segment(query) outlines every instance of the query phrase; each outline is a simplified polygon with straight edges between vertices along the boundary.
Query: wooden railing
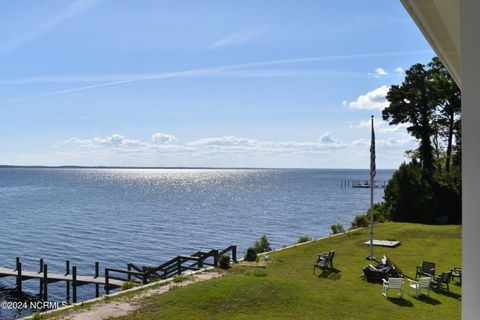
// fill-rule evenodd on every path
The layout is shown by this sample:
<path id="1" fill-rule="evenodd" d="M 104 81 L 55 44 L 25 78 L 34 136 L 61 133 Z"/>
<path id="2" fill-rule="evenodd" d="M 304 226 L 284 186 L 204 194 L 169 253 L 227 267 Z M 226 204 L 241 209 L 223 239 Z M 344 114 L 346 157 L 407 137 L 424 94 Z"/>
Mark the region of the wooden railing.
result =
<path id="1" fill-rule="evenodd" d="M 232 245 L 222 250 L 198 251 L 190 256 L 184 256 L 180 255 L 170 260 L 155 267 L 149 266 L 142 266 L 140 267 L 132 263 L 127 264 L 127 269 L 105 268 L 105 290 L 108 295 L 111 287 L 109 281 L 111 279 L 123 281 L 133 281 L 138 283 L 145 284 L 149 282 L 149 280 L 157 278 L 166 279 L 177 275 L 181 275 L 184 271 L 197 271 L 209 266 L 217 267 L 219 258 L 223 255 L 230 253 L 231 258 L 234 263 L 237 263 L 236 245 Z M 120 277 L 115 274 L 123 274 L 125 277 Z"/>

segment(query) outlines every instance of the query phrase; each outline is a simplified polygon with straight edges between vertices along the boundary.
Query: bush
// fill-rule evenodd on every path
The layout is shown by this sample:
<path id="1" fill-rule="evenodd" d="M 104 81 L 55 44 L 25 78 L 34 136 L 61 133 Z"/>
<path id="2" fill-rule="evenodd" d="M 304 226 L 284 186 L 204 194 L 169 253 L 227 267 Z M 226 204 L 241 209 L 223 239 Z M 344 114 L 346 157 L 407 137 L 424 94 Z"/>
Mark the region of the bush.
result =
<path id="1" fill-rule="evenodd" d="M 364 215 L 357 215 L 352 222 L 352 228 L 367 227 L 369 224 L 369 219 Z"/>
<path id="2" fill-rule="evenodd" d="M 331 225 L 331 229 L 333 234 L 336 234 L 345 232 L 345 230 L 342 224 L 338 223 L 338 224 Z"/>
<path id="3" fill-rule="evenodd" d="M 257 253 L 254 247 L 249 247 L 246 252 L 244 259 L 246 261 L 256 261 L 257 259 Z"/>
<path id="4" fill-rule="evenodd" d="M 223 269 L 228 269 L 230 266 L 230 256 L 226 255 L 222 255 L 219 259 L 218 263 L 220 268 Z"/>
<path id="5" fill-rule="evenodd" d="M 260 253 L 272 251 L 272 249 L 266 235 L 263 235 L 259 240 L 254 243 L 253 247 L 255 251 L 257 254 Z"/>
<path id="6" fill-rule="evenodd" d="M 308 242 L 312 240 L 309 236 L 302 236 L 297 240 L 297 244 Z"/>

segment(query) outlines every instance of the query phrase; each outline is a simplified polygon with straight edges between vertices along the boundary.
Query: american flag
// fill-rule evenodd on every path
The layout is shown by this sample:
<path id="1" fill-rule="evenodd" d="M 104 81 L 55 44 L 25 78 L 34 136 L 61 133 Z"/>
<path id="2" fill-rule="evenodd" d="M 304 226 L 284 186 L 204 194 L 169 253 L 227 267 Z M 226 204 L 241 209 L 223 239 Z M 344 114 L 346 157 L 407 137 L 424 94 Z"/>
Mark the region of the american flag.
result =
<path id="1" fill-rule="evenodd" d="M 375 177 L 376 173 L 376 166 L 375 159 L 376 161 L 375 150 L 375 140 L 374 123 L 374 119 L 372 115 L 371 124 L 371 144 L 370 151 L 371 155 L 370 162 L 370 174 L 372 179 Z"/>

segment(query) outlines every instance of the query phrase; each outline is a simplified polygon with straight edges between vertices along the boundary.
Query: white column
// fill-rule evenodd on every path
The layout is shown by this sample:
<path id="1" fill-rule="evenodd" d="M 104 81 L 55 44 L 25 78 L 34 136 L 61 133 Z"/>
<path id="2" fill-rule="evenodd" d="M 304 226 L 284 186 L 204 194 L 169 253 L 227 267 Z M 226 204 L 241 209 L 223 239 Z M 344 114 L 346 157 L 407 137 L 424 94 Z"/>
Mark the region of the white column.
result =
<path id="1" fill-rule="evenodd" d="M 480 1 L 472 0 L 460 0 L 460 24 L 462 67 L 462 156 L 463 161 L 462 166 L 463 173 L 462 177 L 463 205 L 463 240 L 462 244 L 463 264 L 462 295 L 462 319 L 469 319 L 476 320 L 480 319 L 480 166 L 480 38 L 479 34 L 480 28 Z"/>

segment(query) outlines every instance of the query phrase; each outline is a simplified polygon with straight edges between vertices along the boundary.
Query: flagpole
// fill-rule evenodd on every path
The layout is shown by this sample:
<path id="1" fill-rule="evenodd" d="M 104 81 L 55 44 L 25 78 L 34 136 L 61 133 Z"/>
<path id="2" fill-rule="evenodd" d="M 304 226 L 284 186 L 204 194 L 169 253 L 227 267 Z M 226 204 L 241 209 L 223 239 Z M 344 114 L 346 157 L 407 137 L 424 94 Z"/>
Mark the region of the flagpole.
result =
<path id="1" fill-rule="evenodd" d="M 374 177 L 376 173 L 375 156 L 375 147 L 374 124 L 374 117 L 372 114 L 371 119 L 371 147 L 370 151 L 371 155 L 370 160 L 370 198 L 370 255 L 366 258 L 369 260 L 375 260 L 373 252 L 373 237 L 374 217 L 373 206 L 374 184 Z"/>

